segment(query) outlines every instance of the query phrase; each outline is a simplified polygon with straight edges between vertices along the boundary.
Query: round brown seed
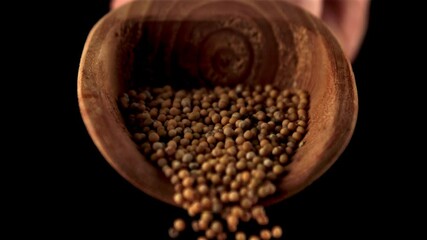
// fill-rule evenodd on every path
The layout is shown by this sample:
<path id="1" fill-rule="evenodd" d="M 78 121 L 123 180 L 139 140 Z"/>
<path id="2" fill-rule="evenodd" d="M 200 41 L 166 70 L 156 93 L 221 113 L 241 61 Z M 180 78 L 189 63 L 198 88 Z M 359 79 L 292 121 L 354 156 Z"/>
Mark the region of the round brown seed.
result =
<path id="1" fill-rule="evenodd" d="M 270 230 L 266 229 L 262 229 L 264 230 L 261 230 L 260 234 L 260 238 L 263 240 L 267 240 L 271 239 L 271 234 Z"/>
<path id="2" fill-rule="evenodd" d="M 184 220 L 179 218 L 175 220 L 173 225 L 175 230 L 178 230 L 176 231 L 180 232 L 184 230 L 186 226 Z"/>
<path id="3" fill-rule="evenodd" d="M 279 91 L 271 85 L 264 87 L 256 86 L 257 92 L 247 86 L 240 85 L 234 89 L 221 87 L 216 87 L 214 91 L 204 89 L 175 91 L 171 87 L 146 89 L 143 95 L 136 91 L 123 99 L 128 106 L 133 106 L 133 111 L 141 110 L 141 121 L 134 121 L 140 134 L 133 139 L 139 142 L 141 152 L 148 156 L 158 164 L 174 185 L 175 190 L 174 201 L 188 211 L 191 216 L 203 210 L 218 213 L 226 220 L 231 213 L 235 218 L 248 221 L 253 217 L 261 224 L 269 223 L 266 214 L 250 214 L 257 202 L 259 197 L 268 196 L 276 191 L 276 187 L 270 180 L 276 179 L 284 170 L 284 165 L 289 163 L 307 129 L 307 118 L 308 95 L 302 91 L 291 89 Z M 220 200 L 237 203 L 247 207 L 237 215 L 235 209 L 222 204 Z M 151 142 L 150 135 L 154 131 L 162 141 L 169 143 L 164 146 L 158 141 Z M 215 233 L 216 239 L 225 239 L 225 232 Z M 145 99 L 136 103 L 132 95 L 140 96 Z M 136 113 L 128 118 L 133 119 L 140 113 Z M 163 106 L 165 101 L 169 101 L 169 107 Z M 207 221 L 203 230 L 209 230 L 208 225 Z M 143 145 L 145 140 L 151 144 Z M 196 225 L 200 231 L 199 221 Z M 293 114 L 299 118 L 294 120 Z M 192 189 L 192 195 L 187 192 Z"/>
<path id="4" fill-rule="evenodd" d="M 149 141 L 153 143 L 156 142 L 158 142 L 160 138 L 159 136 L 160 135 L 155 132 L 150 132 L 149 137 Z"/>
<path id="5" fill-rule="evenodd" d="M 282 228 L 279 226 L 274 226 L 272 229 L 271 233 L 273 238 L 278 238 L 282 237 L 283 231 L 282 233 Z"/>
<path id="6" fill-rule="evenodd" d="M 179 236 L 179 232 L 175 229 L 174 228 L 170 228 L 168 231 L 169 237 L 172 238 L 177 238 Z"/>
<path id="7" fill-rule="evenodd" d="M 235 240 L 246 240 L 246 234 L 243 232 L 237 232 L 235 235 Z"/>

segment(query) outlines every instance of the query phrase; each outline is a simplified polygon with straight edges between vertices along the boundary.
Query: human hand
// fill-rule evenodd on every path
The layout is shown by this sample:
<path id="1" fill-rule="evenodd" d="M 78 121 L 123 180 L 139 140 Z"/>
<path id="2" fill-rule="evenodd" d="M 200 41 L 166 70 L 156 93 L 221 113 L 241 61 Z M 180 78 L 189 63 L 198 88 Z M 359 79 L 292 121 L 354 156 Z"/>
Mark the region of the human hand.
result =
<path id="1" fill-rule="evenodd" d="M 340 43 L 347 57 L 352 61 L 356 58 L 367 29 L 370 0 L 285 0 L 303 8 L 324 21 Z M 111 9 L 114 9 L 126 3 L 133 1 L 134 0 L 111 0 Z"/>
<path id="2" fill-rule="evenodd" d="M 366 31 L 368 23 L 370 0 L 286 0 L 299 6 L 310 12 L 324 21 L 340 43 L 347 57 L 352 61 L 356 58 L 361 44 L 363 41 Z"/>

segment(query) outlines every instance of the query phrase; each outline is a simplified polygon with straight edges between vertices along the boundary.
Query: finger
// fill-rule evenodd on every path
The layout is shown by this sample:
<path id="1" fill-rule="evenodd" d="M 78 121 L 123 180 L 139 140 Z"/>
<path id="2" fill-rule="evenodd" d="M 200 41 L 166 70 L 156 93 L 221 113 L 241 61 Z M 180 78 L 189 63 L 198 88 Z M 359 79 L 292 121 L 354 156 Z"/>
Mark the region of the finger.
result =
<path id="1" fill-rule="evenodd" d="M 368 21 L 370 0 L 325 0 L 322 14 L 322 18 L 339 41 L 347 57 L 352 61 L 355 59 L 366 32 Z"/>
<path id="2" fill-rule="evenodd" d="M 288 2 L 298 6 L 309 12 L 318 17 L 320 17 L 322 12 L 323 0 L 285 0 Z"/>
<path id="3" fill-rule="evenodd" d="M 112 0 L 110 4 L 110 8 L 113 9 L 117 8 L 123 5 L 124 4 L 128 3 L 134 0 Z"/>

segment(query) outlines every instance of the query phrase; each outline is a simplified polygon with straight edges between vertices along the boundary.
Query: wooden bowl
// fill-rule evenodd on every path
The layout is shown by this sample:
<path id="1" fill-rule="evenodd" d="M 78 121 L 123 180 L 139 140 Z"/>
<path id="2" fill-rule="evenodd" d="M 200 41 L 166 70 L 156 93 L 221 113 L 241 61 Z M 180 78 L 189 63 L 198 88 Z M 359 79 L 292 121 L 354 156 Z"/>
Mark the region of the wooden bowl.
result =
<path id="1" fill-rule="evenodd" d="M 282 1 L 231 0 L 227 1 L 206 0 L 202 1 L 147 1 L 132 2 L 106 14 L 91 30 L 83 50 L 78 76 L 78 99 L 82 117 L 89 133 L 101 153 L 117 172 L 135 186 L 149 195 L 173 205 L 173 187 L 159 169 L 151 164 L 137 149 L 125 126 L 117 104 L 118 96 L 129 88 L 144 85 L 174 84 L 179 86 L 222 85 L 269 83 L 281 88 L 296 87 L 307 90 L 310 94 L 309 123 L 308 131 L 303 140 L 305 144 L 297 150 L 288 167 L 289 172 L 282 180 L 275 195 L 265 200 L 262 204 L 270 204 L 289 197 L 305 188 L 323 174 L 337 159 L 349 143 L 357 121 L 358 99 L 354 76 L 350 65 L 336 39 L 320 20 L 301 9 Z"/>

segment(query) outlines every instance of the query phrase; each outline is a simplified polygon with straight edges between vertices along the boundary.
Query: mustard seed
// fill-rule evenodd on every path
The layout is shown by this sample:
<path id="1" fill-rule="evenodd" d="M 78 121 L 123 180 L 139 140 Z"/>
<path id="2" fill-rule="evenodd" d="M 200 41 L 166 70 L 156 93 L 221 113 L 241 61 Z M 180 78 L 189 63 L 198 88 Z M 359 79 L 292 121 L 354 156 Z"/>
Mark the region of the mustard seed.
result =
<path id="1" fill-rule="evenodd" d="M 155 132 L 150 132 L 149 137 L 149 141 L 153 143 L 156 142 L 158 142 L 160 138 L 158 134 Z"/>
<path id="2" fill-rule="evenodd" d="M 271 234 L 270 230 L 266 229 L 262 229 L 264 230 L 261 230 L 260 234 L 260 238 L 263 240 L 267 240 L 271 239 Z"/>
<path id="3" fill-rule="evenodd" d="M 238 170 L 242 170 L 246 168 L 246 161 L 244 160 L 240 160 L 236 163 L 236 167 Z"/>
<path id="4" fill-rule="evenodd" d="M 177 238 L 179 234 L 179 233 L 176 229 L 172 228 L 170 228 L 168 232 L 170 238 Z"/>
<path id="5" fill-rule="evenodd" d="M 202 197 L 201 201 L 201 205 L 203 209 L 211 209 L 212 207 L 212 202 L 209 197 Z"/>
<path id="6" fill-rule="evenodd" d="M 184 187 L 188 187 L 187 188 L 192 186 L 195 180 L 194 179 L 194 178 L 189 176 L 189 177 L 184 178 L 182 182 L 182 184 Z"/>
<path id="7" fill-rule="evenodd" d="M 216 86 L 213 90 L 208 88 L 181 90 L 176 90 L 169 86 L 131 90 L 119 97 L 120 109 L 128 109 L 123 113 L 134 141 L 143 155 L 157 165 L 169 179 L 175 191 L 173 202 L 187 210 L 189 217 L 197 217 L 200 213 L 200 219 L 192 221 L 192 230 L 205 232 L 197 239 L 226 239 L 227 232 L 237 232 L 234 239 L 248 239 L 245 233 L 238 231 L 239 220 L 245 222 L 253 219 L 260 225 L 266 225 L 269 221 L 263 207 L 257 205 L 259 200 L 276 192 L 276 181 L 285 173 L 285 166 L 291 162 L 291 158 L 297 149 L 304 144 L 302 140 L 308 129 L 309 101 L 308 93 L 299 89 L 286 89 L 280 90 L 269 84 L 263 86 L 257 85 L 252 87 L 239 84 L 233 88 Z M 252 235 L 249 240 L 279 238 L 283 235 L 281 228 L 277 226 L 272 229 L 261 229 L 259 236 Z M 184 230 L 185 224 L 182 219 L 177 219 L 169 232 L 170 236 L 176 238 L 179 232 Z M 223 226 L 219 218 L 223 218 L 227 224 Z"/>
<path id="8" fill-rule="evenodd" d="M 227 234 L 224 232 L 222 232 L 217 235 L 217 240 L 225 240 L 227 238 Z"/>
<path id="9" fill-rule="evenodd" d="M 233 136 L 234 132 L 234 130 L 230 127 L 229 126 L 224 128 L 224 133 L 226 137 L 230 137 Z"/>
<path id="10" fill-rule="evenodd" d="M 172 168 L 168 166 L 164 166 L 162 167 L 163 173 L 164 173 L 166 177 L 170 177 L 172 176 L 174 172 Z"/>
<path id="11" fill-rule="evenodd" d="M 232 192 L 228 193 L 228 200 L 231 202 L 235 202 L 239 201 L 239 194 L 238 192 L 234 190 L 235 191 L 230 191 Z"/>
<path id="12" fill-rule="evenodd" d="M 176 204 L 181 205 L 184 201 L 184 199 L 181 193 L 175 193 L 174 197 L 174 201 Z"/>
<path id="13" fill-rule="evenodd" d="M 185 228 L 185 223 L 183 219 L 178 218 L 178 219 L 175 220 L 173 225 L 175 230 L 177 230 L 179 232 L 183 231 Z"/>
<path id="14" fill-rule="evenodd" d="M 246 240 L 246 234 L 243 232 L 237 232 L 235 235 L 235 240 Z"/>
<path id="15" fill-rule="evenodd" d="M 239 222 L 239 220 L 237 216 L 233 215 L 227 215 L 226 218 L 227 226 L 230 232 L 235 232 L 237 230 L 237 226 Z"/>
<path id="16" fill-rule="evenodd" d="M 284 169 L 282 165 L 277 165 L 279 164 L 275 165 L 274 165 L 273 169 L 273 173 L 277 175 L 281 175 L 279 174 L 283 173 Z"/>
<path id="17" fill-rule="evenodd" d="M 229 185 L 231 183 L 232 179 L 230 176 L 227 175 L 223 177 L 222 182 L 224 185 Z"/>
<path id="18" fill-rule="evenodd" d="M 181 169 L 180 171 L 179 169 L 178 176 L 180 179 L 183 179 L 189 176 L 190 175 L 189 171 L 185 169 Z"/>
<path id="19" fill-rule="evenodd" d="M 199 202 L 193 202 L 188 208 L 188 214 L 193 217 L 194 216 L 199 213 L 201 212 L 202 208 L 201 203 Z"/>
<path id="20" fill-rule="evenodd" d="M 157 160 L 157 163 L 159 167 L 163 167 L 167 165 L 168 163 L 166 159 L 165 158 L 161 158 Z"/>
<path id="21" fill-rule="evenodd" d="M 182 157 L 182 161 L 185 163 L 191 162 L 193 159 L 193 155 L 189 153 L 185 153 Z"/>
<path id="22" fill-rule="evenodd" d="M 211 229 L 207 229 L 205 232 L 206 237 L 209 239 L 213 239 L 215 237 L 216 233 Z"/>
<path id="23" fill-rule="evenodd" d="M 212 174 L 212 177 L 210 179 L 213 184 L 217 184 L 220 183 L 221 180 L 220 175 L 216 174 Z"/>
<path id="24" fill-rule="evenodd" d="M 248 209 L 252 206 L 252 202 L 251 200 L 247 198 L 243 198 L 240 203 L 240 204 L 243 208 Z"/>
<path id="25" fill-rule="evenodd" d="M 198 221 L 198 226 L 200 230 L 205 231 L 206 231 L 208 229 L 209 223 L 208 221 L 202 219 Z M 208 234 L 205 232 L 206 236 L 207 238 L 208 236 Z"/>
<path id="26" fill-rule="evenodd" d="M 211 227 L 211 228 L 213 231 L 214 232 L 218 234 L 218 233 L 222 232 L 223 228 L 223 227 L 220 221 L 215 220 L 215 221 L 212 222 Z"/>
<path id="27" fill-rule="evenodd" d="M 271 233 L 273 238 L 277 238 L 277 239 L 282 237 L 283 231 L 282 233 L 282 228 L 279 226 L 274 226 L 272 229 Z"/>
<path id="28" fill-rule="evenodd" d="M 188 200 L 191 201 L 194 199 L 195 195 L 195 193 L 193 189 L 191 188 L 185 188 L 183 192 L 183 197 Z"/>

